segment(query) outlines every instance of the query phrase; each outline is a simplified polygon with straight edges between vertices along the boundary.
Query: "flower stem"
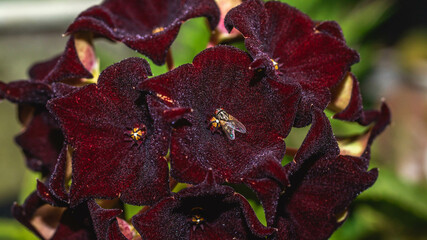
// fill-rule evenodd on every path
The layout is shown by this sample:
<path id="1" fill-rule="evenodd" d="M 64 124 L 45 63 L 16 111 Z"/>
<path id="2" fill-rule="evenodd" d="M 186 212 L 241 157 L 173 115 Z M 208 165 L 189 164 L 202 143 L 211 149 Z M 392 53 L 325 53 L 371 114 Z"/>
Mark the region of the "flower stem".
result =
<path id="1" fill-rule="evenodd" d="M 169 71 L 173 69 L 174 67 L 173 55 L 172 54 L 171 48 L 170 47 L 167 53 L 166 62 L 168 70 Z"/>

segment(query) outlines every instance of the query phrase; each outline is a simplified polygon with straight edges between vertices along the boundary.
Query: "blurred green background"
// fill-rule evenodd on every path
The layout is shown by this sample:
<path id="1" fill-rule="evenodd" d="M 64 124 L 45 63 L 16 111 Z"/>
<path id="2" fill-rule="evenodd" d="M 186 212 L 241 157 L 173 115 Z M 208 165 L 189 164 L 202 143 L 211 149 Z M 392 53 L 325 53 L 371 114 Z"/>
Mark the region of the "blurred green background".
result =
<path id="1" fill-rule="evenodd" d="M 341 25 L 348 44 L 361 53 L 361 62 L 355 65 L 352 70 L 360 81 L 366 108 L 377 108 L 381 97 L 385 99 L 392 111 L 392 125 L 377 140 L 374 145 L 371 167 L 378 167 L 380 171 L 379 179 L 373 187 L 361 194 L 351 207 L 348 219 L 340 229 L 332 235 L 332 239 L 427 239 L 427 16 L 427 1 L 420 0 L 283 0 L 306 13 L 316 20 L 335 20 Z M 27 78 L 27 70 L 35 62 L 47 59 L 61 52 L 64 48 L 66 39 L 60 36 L 68 25 L 79 12 L 101 1 L 89 0 L 0 0 L 0 80 L 8 82 Z M 3 100 L 0 104 L 0 176 L 0 239 L 33 239 L 30 233 L 15 220 L 11 219 L 10 206 L 15 201 L 22 203 L 26 196 L 34 189 L 38 175 L 26 170 L 23 155 L 13 141 L 14 136 L 22 130 L 17 121 L 15 105 Z M 197 53 L 204 49 L 209 39 L 208 30 L 203 19 L 193 19 L 184 24 L 177 39 L 171 48 L 176 66 L 190 62 Z M 103 40 L 97 40 L 95 45 L 102 69 L 127 57 L 140 55 L 120 44 L 116 44 Z M 286 144 L 297 147 L 301 143 L 307 128 L 293 130 Z M 345 132 L 357 131 L 357 126 L 333 121 L 334 131 Z M 158 67 L 152 64 L 153 74 L 157 75 L 166 71 L 165 66 Z M 253 204 L 258 215 L 262 217 L 262 209 Z"/>

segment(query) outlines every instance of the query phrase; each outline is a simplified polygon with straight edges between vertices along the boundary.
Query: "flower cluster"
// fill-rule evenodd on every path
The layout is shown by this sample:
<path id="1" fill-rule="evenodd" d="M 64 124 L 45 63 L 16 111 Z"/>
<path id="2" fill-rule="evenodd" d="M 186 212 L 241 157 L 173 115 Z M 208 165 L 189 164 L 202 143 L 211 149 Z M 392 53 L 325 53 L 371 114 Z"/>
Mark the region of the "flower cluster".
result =
<path id="1" fill-rule="evenodd" d="M 22 205 L 14 204 L 12 214 L 39 237 L 53 239 L 325 239 L 344 222 L 349 205 L 356 196 L 375 182 L 378 174 L 376 169 L 368 171 L 371 144 L 390 122 L 390 112 L 384 103 L 379 111 L 363 111 L 357 79 L 350 72 L 351 65 L 359 61 L 358 53 L 347 46 L 340 27 L 334 22 L 316 22 L 296 9 L 281 2 L 192 0 L 108 0 L 82 12 L 66 30 L 69 40 L 62 55 L 31 67 L 29 80 L 0 84 L 0 97 L 18 104 L 20 119 L 26 130 L 15 139 L 22 148 L 31 169 L 43 173 L 36 189 Z M 173 68 L 172 59 L 169 49 L 184 20 L 204 16 L 213 32 L 209 46 L 194 58 L 192 63 Z M 141 58 L 128 58 L 107 68 L 98 75 L 98 64 L 92 44 L 99 37 L 123 43 L 149 58 L 157 65 L 168 63 L 170 72 L 153 77 L 148 62 Z M 335 119 L 357 122 L 367 127 L 367 133 L 352 138 L 359 151 L 346 147 L 346 140 L 335 138 L 329 121 L 324 112 L 327 107 L 335 112 Z M 261 224 L 247 200 L 235 186 L 246 186 L 253 191 L 264 208 L 267 226 Z M 287 148 L 285 141 L 292 128 L 309 125 L 310 129 L 299 149 Z M 124 204 L 144 206 L 129 222 L 124 219 Z M 247 51 L 223 44 L 224 39 L 243 40 Z M 281 165 L 285 155 L 293 157 L 292 162 Z M 178 182 L 187 187 L 179 191 L 173 191 Z M 236 6 L 227 12 L 231 2 Z"/>

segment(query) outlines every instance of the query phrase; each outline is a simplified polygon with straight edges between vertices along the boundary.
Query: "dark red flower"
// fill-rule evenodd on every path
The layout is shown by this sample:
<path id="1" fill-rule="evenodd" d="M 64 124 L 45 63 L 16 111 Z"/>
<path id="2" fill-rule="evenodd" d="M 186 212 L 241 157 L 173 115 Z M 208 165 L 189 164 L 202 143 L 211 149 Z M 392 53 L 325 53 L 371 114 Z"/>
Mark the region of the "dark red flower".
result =
<path id="1" fill-rule="evenodd" d="M 307 125 L 311 122 L 311 104 L 323 110 L 330 101 L 330 88 L 339 83 L 350 69 L 351 65 L 359 61 L 358 53 L 347 47 L 339 27 L 335 22 L 314 22 L 308 16 L 284 3 L 276 2 L 270 2 L 264 3 L 258 0 L 248 0 L 230 11 L 225 18 L 225 25 L 230 32 L 234 26 L 245 36 L 245 44 L 254 61 L 250 66 L 254 69 L 262 69 L 268 76 L 279 75 L 279 81 L 284 83 L 293 82 L 299 83 L 302 88 L 302 98 L 298 110 L 295 126 L 299 127 Z"/>
<path id="2" fill-rule="evenodd" d="M 364 150 L 360 157 L 340 155 L 340 150 L 331 129 L 328 119 L 320 109 L 313 108 L 312 116 L 313 120 L 311 128 L 293 161 L 285 166 L 289 181 L 289 186 L 282 187 L 276 182 L 266 178 L 261 181 L 247 181 L 248 185 L 256 192 L 264 207 L 268 225 L 280 229 L 274 239 L 326 239 L 345 221 L 348 207 L 358 194 L 372 185 L 376 180 L 378 173 L 376 169 L 368 171 L 370 146 L 375 138 L 390 122 L 390 116 L 387 106 L 383 104 L 381 111 L 376 111 L 376 118 L 375 123 L 371 130 Z"/>
<path id="3" fill-rule="evenodd" d="M 51 83 L 60 81 L 75 82 L 80 82 L 82 78 L 92 77 L 91 73 L 86 69 L 92 69 L 95 59 L 93 50 L 86 40 L 80 38 L 70 37 L 63 54 L 46 61 L 38 63 L 32 66 L 29 72 L 30 80 L 15 81 L 7 84 L 0 83 L 0 96 L 14 103 L 17 103 L 19 107 L 19 113 L 21 120 L 26 127 L 23 133 L 16 137 L 16 141 L 21 147 L 26 157 L 27 165 L 31 170 L 42 172 L 43 176 L 49 175 L 53 170 L 63 142 L 63 135 L 56 121 L 47 110 L 45 106 L 48 100 L 58 95 L 52 90 Z M 31 117 L 26 120 L 22 116 L 30 112 Z M 75 49 L 78 45 L 79 50 Z"/>
<path id="4" fill-rule="evenodd" d="M 49 175 L 53 170 L 64 140 L 63 134 L 56 121 L 46 109 L 36 109 L 33 118 L 26 128 L 24 132 L 19 135 L 15 138 L 16 143 L 21 147 L 26 157 L 27 165 L 32 170 L 41 172 L 45 176 Z"/>
<path id="5" fill-rule="evenodd" d="M 54 94 L 50 86 L 43 83 L 28 81 L 17 81 L 7 84 L 0 84 L 0 93 L 8 100 L 19 105 L 22 110 L 24 106 L 27 107 L 25 111 L 30 110 L 32 116 L 30 121 L 25 123 L 26 127 L 23 133 L 16 137 L 16 141 L 21 147 L 26 157 L 27 166 L 34 171 L 40 171 L 44 175 L 48 175 L 53 169 L 58 155 L 62 145 L 63 138 L 62 133 L 56 122 L 47 111 L 44 105 Z"/>
<path id="6" fill-rule="evenodd" d="M 313 124 L 306 138 L 302 144 L 293 162 L 285 166 L 287 170 L 290 186 L 283 191 L 278 203 L 274 226 L 278 228 L 277 239 L 327 239 L 346 219 L 346 212 L 350 204 L 358 194 L 371 186 L 377 178 L 378 174 L 377 169 L 367 171 L 369 163 L 369 158 L 339 155 L 338 145 L 333 135 L 328 119 L 320 109 L 313 109 Z M 379 121 L 376 125 L 381 125 L 385 122 Z"/>
<path id="7" fill-rule="evenodd" d="M 13 103 L 31 105 L 36 105 L 43 106 L 49 99 L 53 97 L 53 93 L 51 87 L 46 84 L 38 82 L 23 80 L 15 81 L 7 84 L 0 82 L 0 94 L 6 99 Z"/>
<path id="8" fill-rule="evenodd" d="M 187 182 L 196 184 L 202 182 L 210 168 L 220 184 L 225 181 L 232 182 L 242 182 L 242 178 L 257 178 L 272 177 L 286 183 L 280 163 L 285 151 L 284 139 L 289 132 L 294 120 L 296 106 L 299 99 L 299 88 L 291 84 L 279 84 L 274 80 L 257 78 L 253 71 L 249 70 L 251 59 L 247 54 L 233 47 L 220 46 L 205 50 L 195 57 L 192 64 L 183 65 L 163 75 L 149 79 L 139 84 L 140 89 L 149 91 L 169 105 L 187 108 L 191 108 L 192 112 L 186 115 L 184 120 L 175 122 L 176 129 L 172 132 L 171 153 L 171 175 L 179 181 Z M 230 115 L 242 123 L 246 129 L 245 134 L 236 129 L 234 141 L 225 135 L 231 132 L 212 120 L 219 108 L 223 109 L 221 114 Z"/>
<path id="9" fill-rule="evenodd" d="M 15 217 L 27 227 L 39 235 L 43 235 L 45 239 L 47 234 L 53 234 L 53 228 L 48 231 L 41 225 L 46 224 L 50 224 L 51 228 L 57 227 L 53 239 L 94 239 L 95 233 L 98 239 L 134 239 L 136 231 L 132 231 L 130 226 L 125 220 L 121 219 L 123 211 L 123 205 L 118 199 L 108 200 L 103 200 L 97 201 L 102 205 L 108 207 L 108 209 L 102 207 L 93 200 L 89 200 L 81 204 L 74 208 L 69 208 L 68 202 L 56 197 L 57 192 L 53 191 L 51 183 L 50 188 L 40 181 L 37 181 L 37 195 L 32 194 L 26 202 L 35 202 L 30 204 L 25 203 L 24 206 L 14 205 L 13 210 Z M 30 220 L 36 217 L 35 214 L 38 209 L 44 207 L 42 221 L 36 222 Z M 63 216 L 66 220 L 60 220 L 61 214 L 64 212 Z M 74 214 L 78 214 L 84 218 L 73 216 Z M 44 216 L 57 216 L 51 219 Z"/>
<path id="10" fill-rule="evenodd" d="M 80 205 L 76 208 L 72 209 L 68 209 L 63 207 L 56 207 L 49 205 L 50 203 L 39 197 L 37 193 L 33 192 L 26 200 L 22 206 L 15 203 L 12 207 L 12 215 L 20 222 L 35 234 L 42 239 L 62 240 L 63 239 L 67 240 L 78 239 L 87 240 L 96 238 L 90 215 L 86 203 Z"/>
<path id="11" fill-rule="evenodd" d="M 169 0 L 159 0 L 155 1 L 147 0 L 107 0 L 100 5 L 92 7 L 80 14 L 68 28 L 66 33 L 74 33 L 84 31 L 88 31 L 115 41 L 122 42 L 131 48 L 136 50 L 152 59 L 154 63 L 160 65 L 164 63 L 168 49 L 178 34 L 181 24 L 188 19 L 203 16 L 208 18 L 211 29 L 214 29 L 219 20 L 219 12 L 218 8 L 213 0 L 185 0 L 181 1 Z"/>
<path id="12" fill-rule="evenodd" d="M 166 198 L 162 200 L 146 212 L 133 216 L 132 223 L 144 239 L 253 239 L 263 239 L 275 231 L 271 228 L 264 227 L 257 218 L 251 207 L 244 197 L 234 191 L 231 187 L 218 185 L 215 183 L 211 171 L 203 183 L 196 186 L 185 189 L 174 195 Z"/>
<path id="13" fill-rule="evenodd" d="M 144 80 L 151 73 L 147 62 L 139 58 L 130 58 L 111 66 L 102 72 L 97 84 L 88 85 L 61 98 L 57 98 L 50 101 L 47 106 L 57 118 L 65 135 L 66 140 L 74 149 L 72 164 L 72 182 L 70 190 L 70 203 L 72 207 L 78 203 L 89 198 L 111 198 L 120 197 L 124 202 L 139 205 L 150 204 L 169 194 L 168 181 L 168 167 L 164 157 L 168 150 L 170 128 L 165 120 L 159 118 L 160 114 L 168 113 L 161 104 L 150 97 L 146 99 L 136 89 L 137 83 Z M 150 109 L 147 108 L 146 101 L 150 102 Z"/>
<path id="14" fill-rule="evenodd" d="M 81 47 L 80 51 L 77 50 L 78 45 L 85 45 L 89 44 L 85 40 L 79 39 L 74 36 L 71 36 L 68 41 L 65 50 L 61 55 L 44 62 L 36 64 L 30 69 L 29 73 L 31 81 L 41 82 L 49 84 L 55 82 L 75 80 L 79 82 L 81 78 L 91 78 L 93 77 L 90 71 L 96 64 L 96 59 L 94 51 L 90 46 Z"/>
<path id="15" fill-rule="evenodd" d="M 87 202 L 89 208 L 97 238 L 98 239 L 106 239 L 123 240 L 134 239 L 131 231 L 130 230 L 122 232 L 120 228 L 127 224 L 126 222 L 118 217 L 123 211 L 120 209 L 105 209 L 100 206 L 93 200 Z"/>
<path id="16" fill-rule="evenodd" d="M 118 217 L 123 211 L 119 208 L 123 208 L 122 204 L 118 199 L 110 200 L 100 200 L 100 204 L 110 207 L 112 209 L 105 209 L 98 205 L 94 200 L 90 200 L 73 208 L 69 208 L 69 204 L 56 197 L 44 183 L 37 181 L 37 191 L 30 195 L 22 206 L 15 204 L 12 208 L 12 213 L 14 217 L 38 236 L 44 239 L 80 239 L 84 240 L 95 239 L 95 234 L 100 239 L 132 239 L 132 234 L 127 223 Z M 130 238 L 126 238 L 123 234 L 131 236 Z"/>

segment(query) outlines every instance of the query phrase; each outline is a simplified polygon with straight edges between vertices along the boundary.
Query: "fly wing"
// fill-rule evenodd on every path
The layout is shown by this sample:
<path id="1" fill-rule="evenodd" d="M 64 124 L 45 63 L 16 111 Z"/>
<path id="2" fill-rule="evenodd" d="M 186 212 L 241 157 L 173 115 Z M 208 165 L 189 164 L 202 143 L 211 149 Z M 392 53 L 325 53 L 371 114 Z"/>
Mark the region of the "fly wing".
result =
<path id="1" fill-rule="evenodd" d="M 235 138 L 235 130 L 229 123 L 225 121 L 221 121 L 221 126 L 225 134 L 230 140 L 234 140 Z"/>
<path id="2" fill-rule="evenodd" d="M 229 117 L 228 121 L 225 122 L 231 127 L 237 131 L 241 133 L 246 133 L 246 129 L 244 125 L 239 121 L 235 118 L 233 116 L 229 115 Z"/>

